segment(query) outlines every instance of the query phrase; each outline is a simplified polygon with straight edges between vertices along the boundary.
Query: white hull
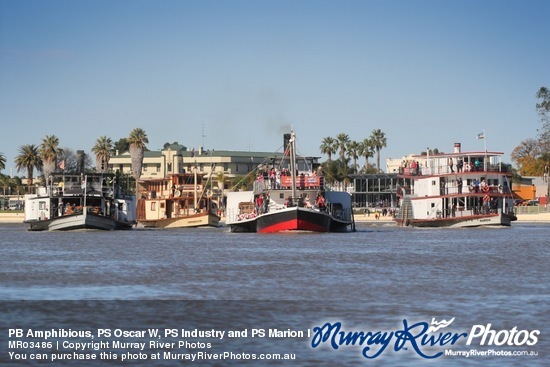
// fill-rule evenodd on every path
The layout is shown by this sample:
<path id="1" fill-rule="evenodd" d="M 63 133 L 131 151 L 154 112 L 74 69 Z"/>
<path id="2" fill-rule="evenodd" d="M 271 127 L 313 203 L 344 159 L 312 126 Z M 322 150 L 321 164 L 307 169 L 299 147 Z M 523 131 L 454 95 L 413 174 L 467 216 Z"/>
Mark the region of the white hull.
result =
<path id="1" fill-rule="evenodd" d="M 485 226 L 510 226 L 515 217 L 504 214 L 493 214 L 493 215 L 470 217 L 451 218 L 439 219 L 409 220 L 404 223 L 397 221 L 405 226 L 420 227 L 426 227 L 439 228 L 437 227 L 456 228 L 476 227 Z"/>
<path id="2" fill-rule="evenodd" d="M 132 223 L 126 222 L 119 222 L 112 218 L 86 213 L 79 213 L 46 220 L 31 220 L 24 222 L 30 225 L 30 230 L 35 231 L 39 231 L 43 230 L 54 231 L 75 230 L 82 229 L 112 230 L 119 229 L 132 229 Z"/>

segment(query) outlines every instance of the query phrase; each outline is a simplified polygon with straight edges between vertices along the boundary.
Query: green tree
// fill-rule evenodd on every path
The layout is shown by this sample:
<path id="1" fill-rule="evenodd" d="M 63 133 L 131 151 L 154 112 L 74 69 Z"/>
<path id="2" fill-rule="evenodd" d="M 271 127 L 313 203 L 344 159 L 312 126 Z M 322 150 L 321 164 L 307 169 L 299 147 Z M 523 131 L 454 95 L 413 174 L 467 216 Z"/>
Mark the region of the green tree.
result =
<path id="1" fill-rule="evenodd" d="M 2 153 L 0 153 L 0 170 L 5 169 L 6 158 L 4 154 Z"/>
<path id="2" fill-rule="evenodd" d="M 39 148 L 40 157 L 42 161 L 44 177 L 47 183 L 50 174 L 56 170 L 57 159 L 60 154 L 59 143 L 59 139 L 54 135 L 46 135 L 46 137 L 42 139 L 42 142 Z"/>
<path id="3" fill-rule="evenodd" d="M 2 187 L 2 191 L 3 195 L 10 195 L 11 193 L 11 189 L 14 188 L 14 182 L 10 176 L 6 175 L 0 174 L 0 186 Z"/>
<path id="4" fill-rule="evenodd" d="M 350 141 L 348 134 L 342 133 L 341 133 L 336 136 L 337 146 L 339 153 L 340 168 L 338 172 L 339 172 L 338 177 L 339 181 L 342 176 L 342 174 L 347 176 L 347 164 L 346 153 L 348 144 Z M 342 173 L 345 172 L 345 174 Z"/>
<path id="5" fill-rule="evenodd" d="M 94 153 L 96 162 L 96 167 L 99 172 L 103 173 L 107 172 L 108 168 L 108 164 L 112 153 L 113 147 L 114 146 L 111 138 L 109 138 L 106 136 L 101 136 L 96 140 L 95 144 L 92 148 L 92 152 Z"/>
<path id="6" fill-rule="evenodd" d="M 116 154 L 117 151 L 119 155 L 127 151 L 129 151 L 129 148 L 130 146 L 128 141 L 127 138 L 120 138 L 119 140 L 114 143 L 114 147 L 113 148 L 114 152 L 112 153 Z"/>
<path id="7" fill-rule="evenodd" d="M 355 174 L 357 173 L 357 160 L 359 156 L 360 144 L 357 142 L 352 140 L 348 143 L 347 147 L 347 151 L 348 157 L 352 159 L 353 161 L 353 165 L 352 169 Z"/>
<path id="8" fill-rule="evenodd" d="M 331 137 L 324 137 L 322 143 L 320 147 L 320 152 L 323 154 L 327 154 L 329 162 L 331 159 L 333 154 L 336 152 L 337 148 L 337 143 L 335 139 Z"/>
<path id="9" fill-rule="evenodd" d="M 19 148 L 19 154 L 15 158 L 15 163 L 17 171 L 27 170 L 28 188 L 28 192 L 32 194 L 31 190 L 33 182 L 33 175 L 34 169 L 41 171 L 43 167 L 42 160 L 40 156 L 38 148 L 32 144 L 27 144 L 29 145 L 24 145 Z"/>
<path id="10" fill-rule="evenodd" d="M 376 129 L 372 131 L 370 138 L 374 147 L 376 151 L 377 157 L 377 165 L 378 173 L 382 172 L 381 171 L 380 160 L 380 150 L 385 147 L 387 146 L 387 141 L 384 131 L 383 133 L 380 129 Z"/>
<path id="11" fill-rule="evenodd" d="M 364 157 L 365 159 L 365 164 L 364 169 L 365 173 L 368 173 L 369 167 L 369 158 L 374 157 L 374 153 L 375 151 L 374 146 L 370 138 L 366 138 L 360 143 L 359 150 L 359 155 Z"/>
<path id="12" fill-rule="evenodd" d="M 144 152 L 146 145 L 149 141 L 147 135 L 143 129 L 139 128 L 134 128 L 131 132 L 128 138 L 128 142 L 130 146 L 130 150 L 132 173 L 133 176 L 136 180 L 136 185 L 141 175 L 142 166 L 143 162 Z"/>
<path id="13" fill-rule="evenodd" d="M 344 133 L 339 133 L 336 138 L 337 144 L 338 150 L 339 148 L 340 159 L 343 159 L 345 156 L 347 145 L 349 143 L 350 139 L 348 135 Z"/>

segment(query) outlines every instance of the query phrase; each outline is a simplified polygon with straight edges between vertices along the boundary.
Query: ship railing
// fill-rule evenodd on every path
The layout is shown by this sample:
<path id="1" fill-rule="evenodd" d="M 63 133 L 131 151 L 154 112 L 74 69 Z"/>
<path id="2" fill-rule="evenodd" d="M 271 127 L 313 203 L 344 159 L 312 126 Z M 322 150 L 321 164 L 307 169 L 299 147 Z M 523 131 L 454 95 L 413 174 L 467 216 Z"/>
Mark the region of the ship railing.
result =
<path id="1" fill-rule="evenodd" d="M 490 164 L 485 167 L 481 166 L 477 168 L 472 165 L 463 166 L 463 168 L 459 171 L 455 165 L 452 169 L 449 165 L 426 166 L 418 167 L 399 167 L 399 174 L 409 176 L 426 176 L 442 174 L 456 174 L 474 172 L 495 172 L 506 173 L 509 171 L 507 166 L 498 164 Z"/>
<path id="2" fill-rule="evenodd" d="M 296 187 L 300 189 L 324 189 L 324 176 L 318 176 L 300 175 L 296 177 Z M 281 176 L 281 187 L 284 189 L 288 189 L 292 188 L 292 176 Z"/>

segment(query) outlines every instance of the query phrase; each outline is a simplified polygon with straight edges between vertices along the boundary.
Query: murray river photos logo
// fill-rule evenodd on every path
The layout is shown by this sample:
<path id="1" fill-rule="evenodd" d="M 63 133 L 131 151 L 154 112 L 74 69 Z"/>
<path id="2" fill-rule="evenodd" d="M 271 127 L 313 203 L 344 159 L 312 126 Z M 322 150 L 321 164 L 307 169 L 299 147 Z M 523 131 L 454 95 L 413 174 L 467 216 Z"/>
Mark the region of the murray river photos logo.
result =
<path id="1" fill-rule="evenodd" d="M 405 318 L 402 322 L 402 328 L 390 331 L 346 331 L 341 322 L 328 322 L 321 326 L 317 326 L 312 329 L 312 337 L 311 344 L 312 348 L 327 346 L 335 350 L 347 347 L 359 347 L 364 358 L 373 359 L 378 357 L 388 350 L 396 352 L 403 350 L 412 350 L 418 355 L 424 358 L 433 359 L 445 355 L 465 357 L 487 355 L 537 355 L 538 353 L 531 351 L 519 351 L 523 354 L 517 354 L 507 349 L 517 347 L 531 347 L 537 344 L 540 330 L 521 330 L 515 326 L 508 330 L 495 330 L 490 323 L 483 325 L 473 325 L 469 332 L 457 332 L 449 331 L 451 325 L 456 319 L 438 321 L 432 318 L 431 323 L 425 322 L 409 323 Z M 479 351 L 471 348 L 478 347 L 501 347 L 508 348 L 500 354 L 492 349 Z M 464 350 L 457 349 L 464 346 L 468 347 Z"/>

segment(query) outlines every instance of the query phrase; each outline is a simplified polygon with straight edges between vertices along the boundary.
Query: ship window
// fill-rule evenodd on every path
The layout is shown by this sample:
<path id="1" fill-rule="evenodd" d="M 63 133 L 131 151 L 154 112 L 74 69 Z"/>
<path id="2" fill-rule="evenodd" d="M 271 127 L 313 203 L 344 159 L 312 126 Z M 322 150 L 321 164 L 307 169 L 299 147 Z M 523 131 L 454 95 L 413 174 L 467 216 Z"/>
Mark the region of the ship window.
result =
<path id="1" fill-rule="evenodd" d="M 224 171 L 228 171 L 229 170 L 229 166 L 228 163 L 224 163 Z"/>
<path id="2" fill-rule="evenodd" d="M 44 201 L 40 201 L 39 204 L 39 210 L 46 210 L 47 208 L 46 206 L 46 202 Z"/>
<path id="3" fill-rule="evenodd" d="M 151 202 L 151 211 L 156 211 L 156 202 Z"/>
<path id="4" fill-rule="evenodd" d="M 435 207 L 435 203 L 431 203 L 431 207 L 434 208 Z"/>
<path id="5" fill-rule="evenodd" d="M 433 187 L 434 186 L 436 185 L 436 181 L 434 179 L 432 182 Z"/>
<path id="6" fill-rule="evenodd" d="M 161 208 L 164 208 L 165 207 L 164 202 L 161 202 L 160 205 Z"/>
<path id="7" fill-rule="evenodd" d="M 169 172 L 173 171 L 172 170 L 172 163 L 168 163 L 167 166 L 168 173 Z"/>
<path id="8" fill-rule="evenodd" d="M 280 199 L 284 199 L 284 193 L 280 193 L 279 196 Z"/>

